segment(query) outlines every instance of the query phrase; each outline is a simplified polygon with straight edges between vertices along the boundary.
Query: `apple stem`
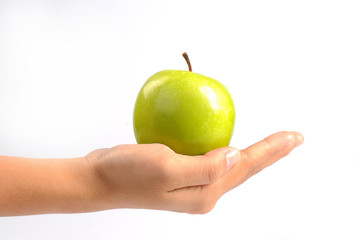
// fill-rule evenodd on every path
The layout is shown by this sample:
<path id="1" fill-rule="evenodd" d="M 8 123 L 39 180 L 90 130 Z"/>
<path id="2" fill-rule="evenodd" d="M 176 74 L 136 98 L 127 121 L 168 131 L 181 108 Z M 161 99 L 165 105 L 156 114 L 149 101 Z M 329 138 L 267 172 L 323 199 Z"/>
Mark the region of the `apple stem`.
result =
<path id="1" fill-rule="evenodd" d="M 189 71 L 192 72 L 192 67 L 187 53 L 185 51 L 182 55 L 186 61 L 188 66 Z"/>

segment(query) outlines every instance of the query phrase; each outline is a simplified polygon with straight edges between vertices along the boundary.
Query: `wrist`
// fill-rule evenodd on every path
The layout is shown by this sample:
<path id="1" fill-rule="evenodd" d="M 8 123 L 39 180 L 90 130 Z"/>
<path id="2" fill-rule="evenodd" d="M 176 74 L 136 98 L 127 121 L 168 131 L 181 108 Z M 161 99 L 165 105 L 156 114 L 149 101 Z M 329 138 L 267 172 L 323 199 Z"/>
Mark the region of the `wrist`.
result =
<path id="1" fill-rule="evenodd" d="M 103 210 L 107 209 L 106 204 L 107 195 L 109 194 L 109 188 L 106 184 L 103 178 L 99 172 L 99 163 L 101 160 L 102 152 L 107 149 L 100 149 L 90 153 L 83 157 L 77 159 L 77 164 L 75 176 L 75 181 L 77 182 L 78 190 L 78 209 L 75 209 L 75 212 L 91 212 Z"/>
<path id="2" fill-rule="evenodd" d="M 57 159 L 54 164 L 58 163 L 54 166 L 59 170 L 54 172 L 53 179 L 49 181 L 54 183 L 58 182 L 57 186 L 53 186 L 54 193 L 52 198 L 58 203 L 53 206 L 55 212 L 64 213 L 76 213 L 87 212 L 91 211 L 91 201 L 89 201 L 91 198 L 91 191 L 89 179 L 90 179 L 85 159 L 83 156 L 78 158 L 66 159 Z"/>

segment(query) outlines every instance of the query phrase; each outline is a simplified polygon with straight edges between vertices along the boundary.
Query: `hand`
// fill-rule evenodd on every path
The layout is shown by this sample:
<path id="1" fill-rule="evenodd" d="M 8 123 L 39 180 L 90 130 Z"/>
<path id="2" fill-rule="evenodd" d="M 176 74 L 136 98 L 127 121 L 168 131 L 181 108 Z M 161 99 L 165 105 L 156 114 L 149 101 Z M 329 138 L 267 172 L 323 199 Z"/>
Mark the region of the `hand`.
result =
<path id="1" fill-rule="evenodd" d="M 167 147 L 160 144 L 126 145 L 122 145 L 107 149 L 97 150 L 87 155 L 85 159 L 90 168 L 89 187 L 86 196 L 90 199 L 84 199 L 83 202 L 91 202 L 91 211 L 118 208 L 136 208 L 157 209 L 191 213 L 206 213 L 213 209 L 218 199 L 225 193 L 241 184 L 249 178 L 275 162 L 286 155 L 303 142 L 303 136 L 296 132 L 278 132 L 241 151 L 231 147 L 226 147 L 214 150 L 202 156 L 186 156 L 177 154 Z"/>

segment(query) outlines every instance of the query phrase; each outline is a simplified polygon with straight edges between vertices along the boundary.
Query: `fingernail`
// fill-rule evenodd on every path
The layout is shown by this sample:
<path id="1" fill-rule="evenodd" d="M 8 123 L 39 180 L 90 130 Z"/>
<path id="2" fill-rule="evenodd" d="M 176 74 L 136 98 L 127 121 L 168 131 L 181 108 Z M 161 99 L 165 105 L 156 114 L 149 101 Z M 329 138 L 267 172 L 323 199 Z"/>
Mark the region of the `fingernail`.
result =
<path id="1" fill-rule="evenodd" d="M 227 170 L 229 170 L 235 163 L 239 161 L 240 157 L 240 154 L 238 150 L 233 150 L 229 151 L 226 155 L 227 163 Z"/>

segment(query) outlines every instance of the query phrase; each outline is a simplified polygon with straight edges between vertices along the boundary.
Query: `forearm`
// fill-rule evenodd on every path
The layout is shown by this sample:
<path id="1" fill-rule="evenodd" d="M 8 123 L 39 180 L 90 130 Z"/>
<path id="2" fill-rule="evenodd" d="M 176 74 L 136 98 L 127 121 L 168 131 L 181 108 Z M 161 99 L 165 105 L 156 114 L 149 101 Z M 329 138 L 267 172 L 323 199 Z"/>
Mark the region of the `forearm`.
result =
<path id="1" fill-rule="evenodd" d="M 65 159 L 44 159 L 24 158 L 0 156 L 0 216 L 7 216 L 51 213 L 60 213 L 79 212 L 86 211 L 87 207 L 83 200 L 87 198 L 86 183 L 86 169 L 83 158 Z"/>

